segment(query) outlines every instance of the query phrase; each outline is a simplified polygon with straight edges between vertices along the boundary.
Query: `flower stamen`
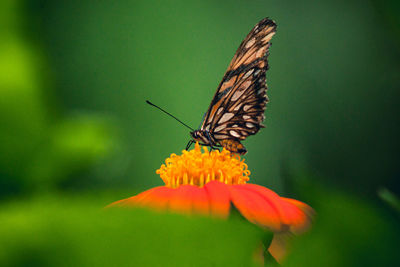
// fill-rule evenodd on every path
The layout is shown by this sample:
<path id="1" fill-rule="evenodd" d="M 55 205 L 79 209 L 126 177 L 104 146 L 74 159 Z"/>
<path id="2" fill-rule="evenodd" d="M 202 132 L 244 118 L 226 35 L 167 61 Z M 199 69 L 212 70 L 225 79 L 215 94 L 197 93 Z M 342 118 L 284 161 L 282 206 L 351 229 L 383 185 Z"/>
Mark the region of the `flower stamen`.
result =
<path id="1" fill-rule="evenodd" d="M 219 181 L 223 183 L 232 185 L 239 184 L 245 184 L 249 179 L 250 172 L 246 164 L 241 160 L 239 155 L 233 154 L 229 151 L 224 149 L 220 152 L 219 150 L 214 150 L 209 152 L 207 148 L 203 146 L 203 154 L 201 151 L 201 146 L 196 142 L 195 148 L 189 151 L 183 150 L 182 155 L 171 154 L 171 156 L 165 160 L 165 164 L 162 164 L 160 168 L 156 172 L 162 179 L 167 187 L 176 188 L 182 185 L 193 185 L 201 187 L 211 181 Z"/>

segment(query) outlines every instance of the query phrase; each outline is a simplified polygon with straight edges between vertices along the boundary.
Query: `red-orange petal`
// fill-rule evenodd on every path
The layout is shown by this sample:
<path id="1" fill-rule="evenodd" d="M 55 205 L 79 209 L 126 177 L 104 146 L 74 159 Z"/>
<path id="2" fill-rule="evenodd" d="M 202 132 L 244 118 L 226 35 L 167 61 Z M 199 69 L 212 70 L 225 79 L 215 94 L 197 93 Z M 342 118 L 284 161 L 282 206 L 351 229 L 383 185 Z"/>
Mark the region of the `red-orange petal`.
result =
<path id="1" fill-rule="evenodd" d="M 278 209 L 276 207 L 274 200 L 266 199 L 261 195 L 257 192 L 253 190 L 245 184 L 246 185 L 236 185 L 230 186 L 230 190 L 232 199 L 232 202 L 242 215 L 248 220 L 263 227 L 266 227 L 273 231 L 280 231 L 282 226 Z"/>
<path id="2" fill-rule="evenodd" d="M 169 203 L 170 199 L 173 194 L 173 189 L 162 186 L 158 186 L 160 187 L 153 188 L 146 191 L 136 196 L 137 199 L 135 200 L 138 206 L 145 207 L 150 207 L 156 210 L 161 210 L 159 211 L 165 210 Z M 143 194 L 146 193 L 145 195 L 141 196 L 141 194 Z"/>
<path id="3" fill-rule="evenodd" d="M 112 206 L 123 207 L 133 207 L 135 206 L 152 208 L 158 210 L 168 210 L 186 214 L 201 214 L 208 215 L 210 214 L 217 217 L 228 218 L 230 207 L 230 200 L 229 191 L 226 184 L 215 181 L 207 183 L 203 188 L 190 185 L 184 185 L 175 189 L 163 186 L 156 187 L 145 191 L 135 196 L 114 202 L 107 206 L 107 208 Z"/>
<path id="4" fill-rule="evenodd" d="M 229 216 L 231 202 L 245 218 L 251 222 L 267 228 L 275 232 L 281 232 L 290 231 L 297 234 L 305 230 L 309 227 L 313 213 L 313 209 L 306 204 L 296 200 L 281 197 L 271 190 L 261 186 L 253 184 L 227 185 L 217 181 L 211 181 L 203 187 L 199 187 L 190 185 L 184 185 L 175 189 L 163 186 L 153 188 L 143 192 L 135 196 L 112 203 L 107 207 L 114 206 L 136 206 L 149 207 L 158 210 L 168 210 L 186 214 L 200 214 L 209 215 L 225 218 Z"/>
<path id="5" fill-rule="evenodd" d="M 281 197 L 271 190 L 261 186 L 253 184 L 246 184 L 242 185 L 235 185 L 231 187 L 231 191 L 232 201 L 235 206 L 242 214 L 245 218 L 252 222 L 268 228 L 275 232 L 286 231 L 290 229 L 293 233 L 298 233 L 307 229 L 310 224 L 313 210 L 307 205 L 299 201 Z"/>
<path id="6" fill-rule="evenodd" d="M 210 215 L 210 203 L 206 190 L 203 188 L 194 187 L 194 190 L 192 191 L 193 209 L 193 213 L 198 214 Z"/>
<path id="7" fill-rule="evenodd" d="M 113 207 L 150 207 L 155 209 L 160 210 L 164 209 L 167 205 L 170 197 L 172 193 L 171 189 L 163 186 L 159 186 L 145 191 L 135 196 L 120 200 L 112 203 L 105 208 Z"/>
<path id="8" fill-rule="evenodd" d="M 282 232 L 280 233 L 275 233 L 268 249 L 269 252 L 278 263 L 282 263 L 283 260 L 288 252 L 290 242 L 294 235 L 290 232 Z"/>
<path id="9" fill-rule="evenodd" d="M 279 218 L 282 224 L 282 228 L 285 225 L 289 225 L 291 221 L 284 206 L 285 204 L 280 196 L 273 191 L 265 187 L 254 184 L 248 184 L 244 185 L 244 187 L 249 190 L 251 190 L 262 196 L 264 200 L 272 205 L 277 210 Z M 281 229 L 284 230 L 286 229 Z"/>
<path id="10" fill-rule="evenodd" d="M 299 234 L 305 231 L 310 227 L 314 211 L 311 207 L 304 203 L 293 199 L 285 198 L 281 197 L 286 216 L 290 221 L 290 231 L 275 233 L 272 241 L 268 249 L 271 255 L 280 263 L 282 263 L 282 261 L 288 252 L 290 245 L 290 241 L 293 237 L 293 234 Z"/>
<path id="11" fill-rule="evenodd" d="M 212 216 L 214 216 L 222 218 L 226 218 L 229 216 L 230 206 L 230 193 L 227 185 L 223 183 L 216 181 L 211 181 L 206 184 L 203 188 L 207 193 L 210 206 L 210 212 Z"/>
<path id="12" fill-rule="evenodd" d="M 193 213 L 193 200 L 192 195 L 195 190 L 199 188 L 197 188 L 193 186 L 187 185 L 183 185 L 185 186 L 180 186 L 179 188 L 173 189 L 173 194 L 172 194 L 170 199 L 168 209 L 169 207 L 169 210 L 180 212 L 178 213 L 188 214 L 188 215 Z"/>
<path id="13" fill-rule="evenodd" d="M 311 225 L 312 219 L 314 217 L 315 213 L 313 209 L 308 205 L 300 201 L 293 199 L 281 197 L 282 201 L 283 200 L 287 203 L 296 207 L 297 208 L 292 215 L 291 230 L 294 233 L 299 234 L 303 232 L 308 229 Z"/>

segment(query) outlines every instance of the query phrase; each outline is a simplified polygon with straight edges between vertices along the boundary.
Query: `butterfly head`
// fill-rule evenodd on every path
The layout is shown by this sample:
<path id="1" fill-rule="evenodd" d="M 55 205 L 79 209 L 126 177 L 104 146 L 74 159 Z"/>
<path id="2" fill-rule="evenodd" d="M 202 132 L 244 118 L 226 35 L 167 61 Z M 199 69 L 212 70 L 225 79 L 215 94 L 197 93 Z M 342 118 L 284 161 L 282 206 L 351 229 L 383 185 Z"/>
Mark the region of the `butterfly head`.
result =
<path id="1" fill-rule="evenodd" d="M 211 140 L 210 139 L 210 134 L 208 132 L 200 130 L 197 130 L 190 132 L 190 134 L 194 141 L 200 142 L 206 145 L 209 145 Z"/>

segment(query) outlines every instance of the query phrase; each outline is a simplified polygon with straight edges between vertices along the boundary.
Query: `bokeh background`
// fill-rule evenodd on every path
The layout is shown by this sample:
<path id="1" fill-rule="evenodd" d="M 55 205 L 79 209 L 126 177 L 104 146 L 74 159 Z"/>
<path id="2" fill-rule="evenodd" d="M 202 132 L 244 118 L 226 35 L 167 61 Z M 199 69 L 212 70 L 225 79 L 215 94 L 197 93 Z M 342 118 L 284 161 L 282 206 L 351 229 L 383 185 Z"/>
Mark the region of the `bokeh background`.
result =
<path id="1" fill-rule="evenodd" d="M 117 214 L 118 220 L 105 219 L 95 211 L 110 203 L 163 183 L 154 172 L 171 153 L 181 153 L 189 139 L 189 130 L 145 103 L 148 98 L 196 129 L 228 64 L 241 41 L 257 22 L 267 16 L 275 20 L 278 26 L 269 57 L 271 67 L 267 74 L 270 101 L 266 113 L 266 128 L 244 142 L 249 152 L 245 158 L 251 172 L 251 181 L 273 189 L 281 195 L 298 199 L 313 206 L 318 214 L 314 229 L 295 244 L 286 264 L 290 266 L 367 266 L 389 266 L 396 262 L 394 253 L 399 241 L 400 181 L 399 157 L 400 41 L 400 7 L 397 1 L 252 1 L 153 1 L 89 1 L 1 0 L 0 7 L 0 224 L 4 223 L 0 232 L 0 266 L 89 264 L 104 265 L 156 264 L 169 257 L 176 264 L 245 264 L 247 253 L 233 255 L 229 251 L 238 250 L 257 239 L 258 230 L 241 222 L 231 222 L 230 230 L 237 232 L 235 243 L 225 237 L 234 235 L 219 222 L 167 217 L 141 211 L 129 215 Z M 226 247 L 219 255 L 210 254 L 207 260 L 193 258 L 200 247 L 186 246 L 186 257 L 174 253 L 182 248 L 182 242 L 203 244 L 205 237 L 200 233 L 189 240 L 187 233 L 193 224 L 198 231 L 221 233 L 209 237 L 205 244 Z M 167 231 L 147 222 L 168 224 L 177 234 L 168 237 Z M 110 243 L 98 237 L 105 233 Z M 161 253 L 167 243 L 171 251 Z"/>

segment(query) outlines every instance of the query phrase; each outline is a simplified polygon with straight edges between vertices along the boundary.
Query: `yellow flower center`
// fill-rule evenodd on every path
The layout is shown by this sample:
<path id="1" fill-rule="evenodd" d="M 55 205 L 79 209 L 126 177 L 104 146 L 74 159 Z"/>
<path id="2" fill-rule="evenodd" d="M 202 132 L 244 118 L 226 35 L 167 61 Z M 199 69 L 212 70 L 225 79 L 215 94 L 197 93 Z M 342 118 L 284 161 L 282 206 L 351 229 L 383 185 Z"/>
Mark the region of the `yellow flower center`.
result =
<path id="1" fill-rule="evenodd" d="M 246 164 L 241 160 L 239 155 L 233 154 L 229 151 L 224 149 L 222 151 L 214 150 L 210 152 L 208 151 L 207 147 L 203 147 L 204 153 L 201 152 L 201 147 L 197 142 L 194 149 L 188 151 L 184 150 L 182 155 L 171 154 L 171 156 L 165 160 L 165 164 L 162 164 L 160 168 L 156 172 L 162 179 L 167 187 L 176 188 L 182 185 L 195 185 L 201 187 L 205 184 L 211 181 L 219 181 L 228 184 L 245 184 L 249 179 L 250 172 Z"/>

